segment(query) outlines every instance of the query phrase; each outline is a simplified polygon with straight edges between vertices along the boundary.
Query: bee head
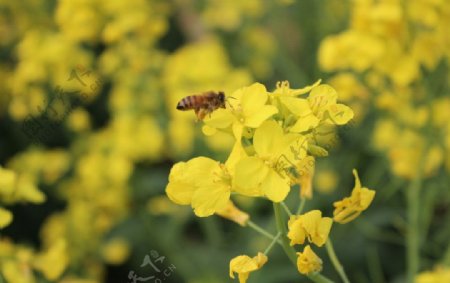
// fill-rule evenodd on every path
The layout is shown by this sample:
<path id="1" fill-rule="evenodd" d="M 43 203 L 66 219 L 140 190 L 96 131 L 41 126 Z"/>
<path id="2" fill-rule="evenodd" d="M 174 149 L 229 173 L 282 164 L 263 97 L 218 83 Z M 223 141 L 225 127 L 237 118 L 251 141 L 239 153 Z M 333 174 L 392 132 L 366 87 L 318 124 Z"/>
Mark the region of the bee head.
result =
<path id="1" fill-rule="evenodd" d="M 224 109 L 225 107 L 224 108 L 225 102 L 225 93 L 223 91 L 219 91 L 218 93 L 218 97 L 220 101 L 223 106 Z"/>

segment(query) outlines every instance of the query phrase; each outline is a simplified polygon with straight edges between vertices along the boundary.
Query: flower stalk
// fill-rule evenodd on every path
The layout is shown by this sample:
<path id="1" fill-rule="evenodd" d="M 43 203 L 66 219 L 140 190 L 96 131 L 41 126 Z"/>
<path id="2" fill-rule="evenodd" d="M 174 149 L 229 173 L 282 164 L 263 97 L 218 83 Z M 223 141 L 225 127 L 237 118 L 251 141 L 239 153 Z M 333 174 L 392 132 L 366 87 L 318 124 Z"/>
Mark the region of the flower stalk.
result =
<path id="1" fill-rule="evenodd" d="M 342 265 L 337 257 L 333 246 L 330 238 L 327 239 L 326 246 L 327 252 L 332 263 L 334 267 L 338 273 L 341 279 L 344 283 L 348 283 L 350 282 L 346 274 Z"/>
<path id="2" fill-rule="evenodd" d="M 282 247 L 286 254 L 293 264 L 297 267 L 297 261 L 295 249 L 291 245 L 290 247 L 289 241 L 287 237 L 287 229 L 284 223 L 285 223 L 284 218 L 281 212 L 282 210 L 280 203 L 273 203 L 274 210 L 276 221 L 277 228 L 281 236 Z M 306 276 L 314 282 L 319 283 L 334 283 L 330 280 L 324 276 L 319 273 L 313 273 Z"/>

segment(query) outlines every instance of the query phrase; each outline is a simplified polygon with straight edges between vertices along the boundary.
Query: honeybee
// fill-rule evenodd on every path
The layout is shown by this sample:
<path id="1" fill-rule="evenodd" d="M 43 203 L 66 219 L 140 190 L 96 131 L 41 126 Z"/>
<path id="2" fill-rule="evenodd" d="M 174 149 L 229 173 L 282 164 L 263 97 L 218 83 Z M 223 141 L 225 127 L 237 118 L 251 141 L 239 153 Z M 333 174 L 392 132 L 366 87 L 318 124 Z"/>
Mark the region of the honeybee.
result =
<path id="1" fill-rule="evenodd" d="M 179 101 L 177 105 L 177 109 L 183 111 L 194 110 L 198 120 L 203 120 L 205 116 L 220 108 L 226 108 L 225 103 L 225 94 L 221 91 L 217 92 L 213 91 L 208 91 L 198 95 L 193 95 L 185 97 Z"/>

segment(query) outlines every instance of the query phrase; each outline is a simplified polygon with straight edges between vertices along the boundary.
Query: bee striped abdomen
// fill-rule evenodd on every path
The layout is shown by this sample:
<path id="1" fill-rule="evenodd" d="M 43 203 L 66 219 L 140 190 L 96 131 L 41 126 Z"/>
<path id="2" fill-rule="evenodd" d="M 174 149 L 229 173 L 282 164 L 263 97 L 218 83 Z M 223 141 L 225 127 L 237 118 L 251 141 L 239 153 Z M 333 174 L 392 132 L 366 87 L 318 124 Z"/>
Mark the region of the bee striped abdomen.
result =
<path id="1" fill-rule="evenodd" d="M 194 108 L 196 103 L 196 98 L 193 96 L 188 96 L 179 101 L 176 108 L 179 110 L 190 110 Z"/>

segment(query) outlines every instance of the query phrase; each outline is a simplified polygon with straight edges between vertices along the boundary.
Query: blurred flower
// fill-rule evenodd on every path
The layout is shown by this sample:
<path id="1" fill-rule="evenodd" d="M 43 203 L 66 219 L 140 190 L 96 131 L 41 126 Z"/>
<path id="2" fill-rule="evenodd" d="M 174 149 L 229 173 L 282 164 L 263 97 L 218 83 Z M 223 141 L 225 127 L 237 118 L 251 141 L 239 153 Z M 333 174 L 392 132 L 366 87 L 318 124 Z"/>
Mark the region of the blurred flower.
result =
<path id="1" fill-rule="evenodd" d="M 306 237 L 309 242 L 313 243 L 320 247 L 327 241 L 329 232 L 330 232 L 332 224 L 332 219 L 328 217 L 322 217 L 322 212 L 318 210 L 313 210 L 301 215 L 293 215 L 289 220 L 288 225 L 289 231 L 287 237 L 291 240 L 290 244 L 292 246 L 296 244 L 304 244 Z"/>
<path id="2" fill-rule="evenodd" d="M 104 259 L 107 263 L 115 265 L 119 265 L 126 261 L 130 254 L 130 248 L 128 243 L 125 239 L 121 238 L 114 238 L 112 239 L 107 241 L 103 246 L 101 252 Z"/>
<path id="3" fill-rule="evenodd" d="M 262 253 L 258 253 L 258 255 L 252 258 L 246 255 L 237 256 L 230 261 L 230 277 L 234 279 L 234 273 L 238 273 L 240 283 L 246 283 L 250 273 L 259 269 L 266 263 L 268 259 L 267 256 Z"/>
<path id="4" fill-rule="evenodd" d="M 334 191 L 338 183 L 339 178 L 335 171 L 328 169 L 324 170 L 319 170 L 315 176 L 315 189 L 320 192 L 326 194 L 328 194 Z"/>
<path id="5" fill-rule="evenodd" d="M 431 271 L 425 271 L 418 274 L 415 279 L 415 283 L 433 283 L 450 282 L 450 269 L 449 267 L 441 266 L 437 266 Z"/>
<path id="6" fill-rule="evenodd" d="M 310 247 L 309 245 L 306 245 L 303 251 L 304 252 L 298 252 L 297 265 L 298 271 L 302 274 L 308 274 L 321 271 L 322 269 L 322 261 L 313 251 Z"/>
<path id="7" fill-rule="evenodd" d="M 17 175 L 14 171 L 6 169 L 3 169 L 0 165 L 0 197 L 3 195 L 8 195 L 13 193 L 16 181 Z"/>
<path id="8" fill-rule="evenodd" d="M 43 273 L 45 277 L 49 280 L 53 281 L 59 278 L 64 271 L 67 267 L 69 262 L 69 257 L 67 251 L 67 244 L 65 240 L 60 238 L 50 246 L 48 250 L 37 255 L 34 261 L 34 265 L 36 269 Z"/>
<path id="9" fill-rule="evenodd" d="M 7 226 L 12 222 L 13 218 L 13 216 L 11 212 L 1 207 L 0 208 L 0 229 L 2 229 Z"/>
<path id="10" fill-rule="evenodd" d="M 343 224 L 347 223 L 355 219 L 360 213 L 368 208 L 372 201 L 375 195 L 375 191 L 361 186 L 361 185 L 357 171 L 354 168 L 353 172 L 355 179 L 355 186 L 352 191 L 351 196 L 343 199 L 343 200 L 335 202 L 333 204 L 335 208 L 333 215 L 334 215 L 333 219 L 337 222 Z"/>

